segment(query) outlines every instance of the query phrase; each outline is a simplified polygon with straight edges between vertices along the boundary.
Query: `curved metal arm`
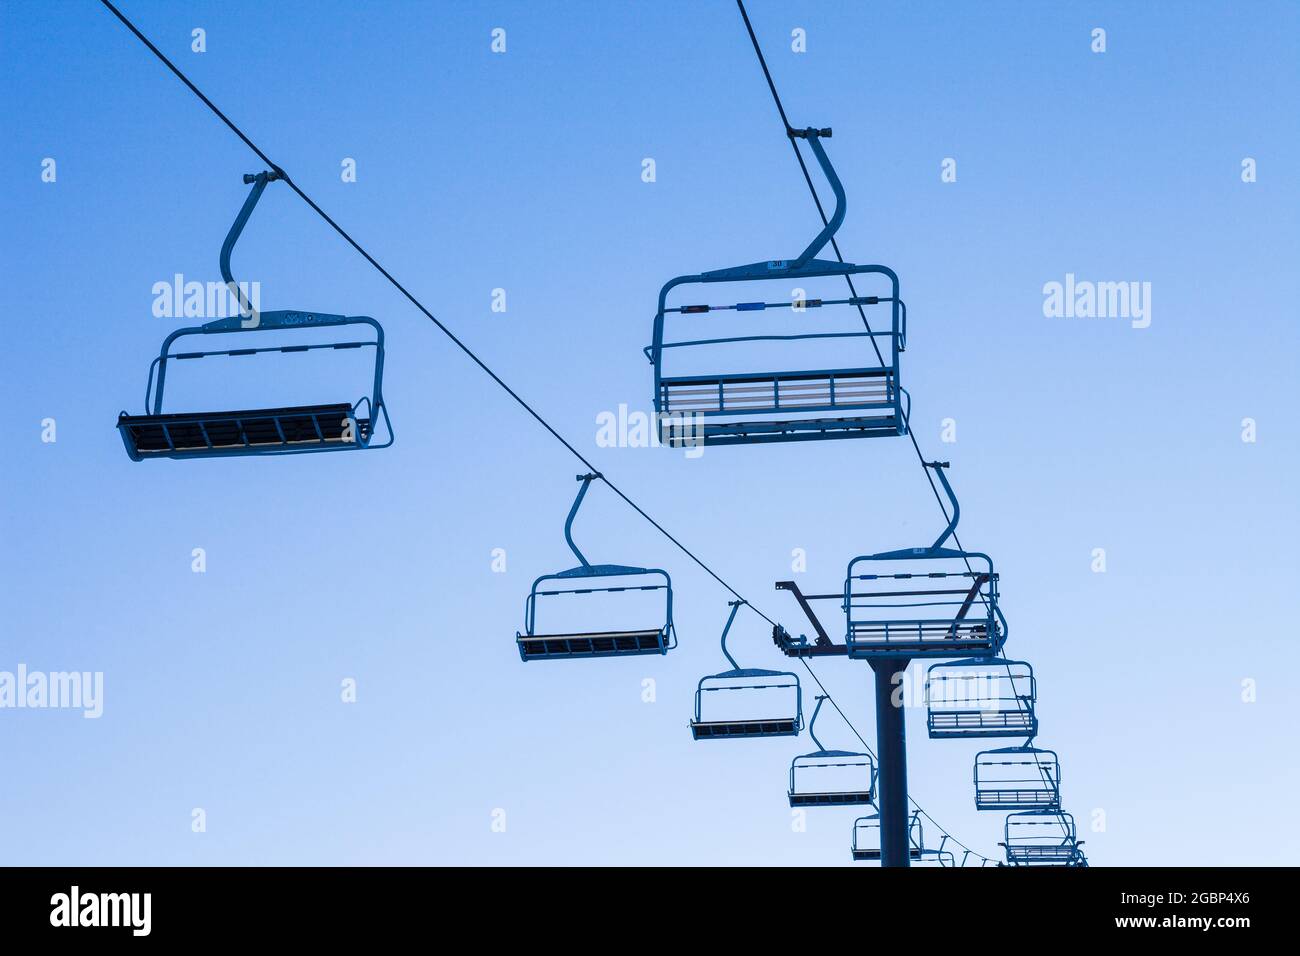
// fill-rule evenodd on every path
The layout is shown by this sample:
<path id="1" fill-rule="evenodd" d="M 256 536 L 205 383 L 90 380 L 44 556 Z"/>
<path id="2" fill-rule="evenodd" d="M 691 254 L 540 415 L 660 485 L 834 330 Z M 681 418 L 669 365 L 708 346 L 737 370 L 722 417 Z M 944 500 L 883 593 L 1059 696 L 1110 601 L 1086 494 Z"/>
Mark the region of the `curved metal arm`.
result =
<path id="1" fill-rule="evenodd" d="M 815 723 L 823 702 L 827 699 L 827 695 L 816 695 L 816 703 L 812 717 L 810 719 L 808 727 L 810 736 L 820 752 L 826 750 L 815 734 Z"/>
<path id="2" fill-rule="evenodd" d="M 741 600 L 729 602 L 731 610 L 728 618 L 721 635 L 721 648 L 725 657 L 731 665 L 733 670 L 741 670 L 739 665 L 727 649 L 726 642 L 728 633 L 733 623 L 740 606 L 748 602 Z"/>
<path id="3" fill-rule="evenodd" d="M 247 317 L 254 314 L 253 307 L 232 276 L 230 264 L 230 257 L 234 246 L 268 183 L 282 178 L 278 171 L 264 171 L 257 174 L 245 174 L 243 178 L 245 183 L 253 186 L 240 211 L 236 217 L 222 245 L 219 260 L 220 272 L 227 287 L 239 302 L 241 314 Z"/>
<path id="4" fill-rule="evenodd" d="M 944 543 L 955 531 L 960 515 L 960 507 L 957 499 L 945 474 L 945 471 L 951 463 L 934 461 L 925 463 L 926 467 L 934 470 L 952 505 L 951 517 L 945 530 L 932 546 L 932 550 L 936 550 L 942 547 Z"/>
<path id="5" fill-rule="evenodd" d="M 832 189 L 836 200 L 836 209 L 822 230 L 797 259 L 790 264 L 792 271 L 801 268 L 819 252 L 832 238 L 844 220 L 846 209 L 846 197 L 844 189 L 819 139 L 832 133 L 830 129 L 820 130 L 810 128 L 800 131 L 791 131 L 791 136 L 806 139 L 818 161 L 824 174 Z"/>
<path id="6" fill-rule="evenodd" d="M 589 568 L 590 564 L 574 542 L 571 533 L 573 521 L 592 481 L 600 477 L 599 473 L 591 473 L 575 477 L 582 485 L 573 503 L 565 523 L 564 531 L 565 539 L 572 551 L 578 559 L 582 567 Z"/>

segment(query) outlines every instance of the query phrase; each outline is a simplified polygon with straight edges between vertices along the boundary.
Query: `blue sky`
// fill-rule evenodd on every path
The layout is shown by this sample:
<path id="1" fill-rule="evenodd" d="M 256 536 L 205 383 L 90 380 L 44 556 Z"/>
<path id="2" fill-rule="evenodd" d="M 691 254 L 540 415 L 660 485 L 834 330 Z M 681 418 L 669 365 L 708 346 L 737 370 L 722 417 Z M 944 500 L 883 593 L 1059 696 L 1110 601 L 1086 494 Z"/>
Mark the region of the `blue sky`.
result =
<path id="1" fill-rule="evenodd" d="M 575 531 L 591 559 L 663 567 L 674 574 L 679 648 L 666 658 L 523 665 L 513 645 L 531 579 L 572 564 L 561 534 L 577 464 L 283 186 L 270 186 L 235 255 L 236 275 L 261 281 L 263 306 L 374 315 L 389 334 L 386 390 L 398 443 L 375 454 L 134 464 L 113 427 L 119 410 L 140 411 L 147 367 L 172 324 L 151 314 L 154 282 L 217 279 L 216 253 L 259 162 L 95 2 L 9 2 L 0 9 L 3 279 L 12 299 L 2 364 L 13 426 L 4 457 L 1 669 L 103 671 L 105 714 L 0 709 L 0 859 L 8 863 L 847 863 L 852 810 L 810 812 L 807 832 L 792 832 L 785 771 L 808 739 L 694 744 L 687 727 L 696 680 L 725 666 L 717 649 L 727 594 L 604 489 L 593 489 Z M 749 11 L 794 124 L 835 127 L 828 149 L 849 194 L 843 253 L 897 270 L 911 317 L 902 373 L 925 454 L 952 460 L 965 544 L 995 557 L 1012 636 L 1006 652 L 1036 665 L 1042 698 L 1040 744 L 1060 752 L 1064 794 L 1097 865 L 1291 862 L 1297 837 L 1258 830 L 1298 781 L 1284 705 L 1298 689 L 1294 635 L 1296 418 L 1300 11 L 1295 4 L 752 3 Z M 709 450 L 696 461 L 664 449 L 596 447 L 597 415 L 651 401 L 645 357 L 657 290 L 670 276 L 797 254 L 819 226 L 733 3 L 318 4 L 162 3 L 127 0 L 122 9 L 312 196 L 617 483 L 768 614 L 800 628 L 793 600 L 771 588 L 805 549 L 804 590 L 836 590 L 853 555 L 929 543 L 943 526 L 908 441 L 901 439 Z M 909 713 L 912 794 L 961 842 L 994 856 L 1003 818 L 972 807 L 973 744 L 927 740 L 921 709 Z M 1151 323 L 1044 317 L 1043 285 L 1066 278 L 1151 283 Z M 868 668 L 832 659 L 816 670 L 859 730 L 875 744 Z M 741 615 L 730 646 L 755 666 L 781 666 L 759 617 Z M 237 378 L 191 383 L 218 407 L 225 389 L 258 387 L 247 367 Z M 271 389 L 323 380 L 267 361 Z M 828 747 L 854 743 L 830 718 L 818 730 Z M 791 52 L 792 29 L 807 31 L 807 53 Z M 190 52 L 192 29 L 206 30 L 207 52 Z M 958 181 L 941 183 L 940 162 L 952 157 Z M 41 442 L 43 419 L 57 420 L 57 442 Z M 351 678 L 359 699 L 342 704 L 339 682 Z M 206 810 L 207 832 L 191 832 L 193 808 Z M 493 289 L 506 289 L 507 312 L 491 311 Z"/>

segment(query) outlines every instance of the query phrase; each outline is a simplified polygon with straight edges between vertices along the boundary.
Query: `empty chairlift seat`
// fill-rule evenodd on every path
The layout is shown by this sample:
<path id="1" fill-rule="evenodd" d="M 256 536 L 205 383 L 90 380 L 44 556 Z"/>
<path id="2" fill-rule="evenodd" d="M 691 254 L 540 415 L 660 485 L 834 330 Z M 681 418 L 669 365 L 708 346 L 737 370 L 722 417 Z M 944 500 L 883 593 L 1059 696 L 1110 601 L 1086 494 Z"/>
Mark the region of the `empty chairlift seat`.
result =
<path id="1" fill-rule="evenodd" d="M 995 658 L 963 660 L 933 664 L 927 670 L 925 685 L 928 733 L 931 738 L 979 738 L 1002 737 L 1032 738 L 1037 734 L 1038 724 L 1035 710 L 1037 689 L 1032 667 L 1026 662 Z"/>
<path id="2" fill-rule="evenodd" d="M 1007 636 L 1006 620 L 998 605 L 999 578 L 989 557 L 983 553 L 952 549 L 942 546 L 955 529 L 960 509 L 943 470 L 948 463 L 933 462 L 926 464 L 937 473 L 953 507 L 949 526 L 932 546 L 857 556 L 848 565 L 844 588 L 847 655 L 852 658 L 996 657 Z"/>
<path id="3" fill-rule="evenodd" d="M 836 195 L 836 211 L 825 227 L 797 259 L 768 261 L 673 278 L 660 291 L 651 344 L 644 351 L 654 369 L 654 400 L 662 441 L 669 446 L 704 444 L 721 445 L 903 435 L 906 431 L 905 393 L 899 382 L 899 356 L 906 346 L 906 308 L 900 298 L 898 276 L 885 266 L 852 264 L 815 258 L 844 221 L 845 193 L 819 139 L 831 131 L 808 129 L 791 133 L 808 141 Z M 668 306 L 669 293 L 680 286 L 780 281 L 786 289 L 798 290 L 807 279 L 877 275 L 889 280 L 888 295 L 858 295 L 855 291 L 843 298 L 810 298 L 796 291 L 788 301 L 761 300 L 715 305 L 695 304 Z M 707 374 L 681 374 L 666 367 L 689 354 L 720 365 L 746 364 L 736 359 L 761 342 L 778 343 L 788 351 L 793 341 L 856 340 L 855 363 L 831 368 L 743 368 Z M 778 334 L 748 334 L 665 341 L 665 322 L 668 317 L 708 323 L 706 316 L 774 313 L 789 317 L 791 327 Z M 886 306 L 889 320 L 871 326 L 865 308 Z"/>
<path id="4" fill-rule="evenodd" d="M 978 810 L 1055 810 L 1060 808 L 1060 768 L 1056 752 L 1026 745 L 984 751 L 977 754 L 974 767 L 975 805 Z"/>
<path id="5" fill-rule="evenodd" d="M 1081 850 L 1084 841 L 1078 841 L 1073 816 L 1060 810 L 1015 812 L 1006 817 L 1004 846 L 1007 864 L 1021 866 L 1086 866 L 1086 860 Z"/>
<path id="6" fill-rule="evenodd" d="M 256 312 L 240 286 L 232 279 L 229 260 L 233 246 L 267 183 L 279 177 L 264 172 L 244 179 L 254 185 L 221 250 L 220 265 L 223 278 L 238 300 L 242 314 L 174 331 L 164 341 L 158 357 L 150 365 L 143 415 L 120 413 L 117 426 L 129 457 L 135 461 L 162 458 L 178 459 L 373 449 L 392 445 L 392 431 L 382 393 L 384 342 L 383 328 L 373 318 L 290 310 Z M 235 410 L 164 412 L 164 388 L 171 363 L 218 356 L 237 357 L 367 348 L 374 350 L 372 393 L 356 400 Z M 185 352 L 172 352 L 173 343 L 186 336 L 262 332 L 297 332 L 316 328 L 367 325 L 375 334 L 371 340 Z M 378 430 L 383 432 L 383 440 L 375 441 Z"/>
<path id="7" fill-rule="evenodd" d="M 558 632 L 538 632 L 536 628 L 537 601 L 541 598 L 568 595 L 576 596 L 634 591 L 662 591 L 668 596 L 672 584 L 667 573 L 661 570 L 618 565 L 592 565 L 540 577 L 534 582 L 526 607 L 526 629 L 515 635 L 522 660 L 557 659 L 663 654 L 676 645 L 674 628 L 668 616 L 671 597 L 665 599 L 665 619 L 662 625 L 640 629 Z M 624 577 L 655 577 L 659 583 L 622 585 L 606 583 Z M 548 587 L 552 583 L 567 583 L 577 585 L 569 588 Z"/>
<path id="8" fill-rule="evenodd" d="M 516 633 L 516 642 L 522 660 L 590 658 L 664 654 L 677 645 L 672 615 L 672 588 L 670 576 L 662 569 L 612 564 L 591 565 L 573 542 L 572 524 L 589 486 L 599 474 L 578 475 L 581 486 L 565 523 L 565 539 L 581 564 L 573 568 L 538 577 L 533 583 L 525 605 L 525 630 Z M 538 605 L 541 600 L 569 597 L 581 600 L 594 595 L 629 594 L 635 592 L 662 593 L 662 611 L 646 626 L 625 629 L 573 630 L 539 630 L 538 625 Z"/>
<path id="9" fill-rule="evenodd" d="M 854 861 L 878 861 L 882 860 L 881 827 L 879 813 L 874 813 L 855 819 L 851 845 L 851 856 Z M 925 854 L 923 828 L 919 819 L 919 813 L 914 812 L 911 817 L 908 828 L 909 858 L 913 861 L 921 861 Z"/>
<path id="10" fill-rule="evenodd" d="M 814 712 L 809 722 L 809 733 L 819 750 L 795 757 L 790 767 L 788 799 L 790 807 L 871 805 L 874 801 L 874 789 L 876 770 L 874 759 L 867 753 L 825 749 L 815 734 L 815 724 L 826 695 L 817 695 Z"/>
<path id="11" fill-rule="evenodd" d="M 372 318 L 281 311 L 260 313 L 257 331 L 315 328 L 357 324 L 371 325 L 377 335 L 370 341 L 183 353 L 172 353 L 171 346 L 179 336 L 255 331 L 243 328 L 239 317 L 217 320 L 198 327 L 179 329 L 168 337 L 150 371 L 145 406 L 153 410 L 140 416 L 121 412 L 117 425 L 129 457 L 135 461 L 162 458 L 178 459 L 353 450 L 388 447 L 392 442 L 392 433 L 382 395 L 383 332 Z M 364 347 L 376 349 L 373 393 L 357 401 L 237 410 L 181 412 L 163 412 L 163 392 L 168 362 L 217 356 L 234 356 Z M 383 419 L 382 441 L 375 441 L 375 419 Z"/>
<path id="12" fill-rule="evenodd" d="M 696 687 L 694 716 L 690 724 L 693 739 L 700 740 L 798 735 L 803 727 L 801 687 L 797 675 L 791 672 L 740 667 L 726 648 L 726 639 L 742 601 L 730 602 L 730 612 L 720 640 L 723 654 L 732 666 L 730 670 L 702 678 Z"/>

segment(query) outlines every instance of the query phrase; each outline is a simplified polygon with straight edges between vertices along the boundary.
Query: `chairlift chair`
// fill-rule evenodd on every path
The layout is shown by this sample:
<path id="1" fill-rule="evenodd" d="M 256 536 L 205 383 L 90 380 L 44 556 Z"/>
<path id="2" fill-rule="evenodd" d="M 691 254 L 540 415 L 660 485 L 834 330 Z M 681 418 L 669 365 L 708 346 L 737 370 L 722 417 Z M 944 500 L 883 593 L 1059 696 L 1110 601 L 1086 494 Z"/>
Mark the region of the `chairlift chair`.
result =
<path id="1" fill-rule="evenodd" d="M 1007 636 L 1007 622 L 998 604 L 999 578 L 987 554 L 943 547 L 956 528 L 960 512 L 957 500 L 944 472 L 947 462 L 930 462 L 951 502 L 952 513 L 948 526 L 932 546 L 858 556 L 850 561 L 845 579 L 843 605 L 845 611 L 847 656 L 860 659 L 932 657 L 992 657 L 998 654 Z M 910 569 L 906 571 L 870 572 L 861 569 L 882 564 Z M 958 570 L 935 570 L 935 562 L 962 563 Z"/>
<path id="2" fill-rule="evenodd" d="M 695 740 L 779 736 L 798 736 L 803 726 L 801 686 L 797 675 L 792 672 L 753 668 L 741 668 L 726 647 L 726 639 L 740 606 L 746 602 L 738 600 L 728 603 L 731 609 L 721 637 L 722 652 L 732 666 L 730 670 L 702 678 L 697 685 L 694 716 L 689 724 Z M 759 716 L 729 717 L 714 715 L 706 720 L 704 702 L 706 695 L 743 695 L 764 701 L 765 709 Z M 794 708 L 778 710 L 771 700 L 790 697 L 792 691 Z"/>
<path id="3" fill-rule="evenodd" d="M 1010 737 L 1033 738 L 1039 729 L 1036 711 L 1037 688 L 1032 666 L 1026 662 L 999 658 L 977 659 L 933 663 L 927 670 L 925 685 L 928 734 L 933 739 Z"/>
<path id="4" fill-rule="evenodd" d="M 874 813 L 855 819 L 851 847 L 851 856 L 854 861 L 880 861 L 882 857 L 881 828 L 879 813 Z M 908 826 L 908 853 L 910 861 L 920 861 L 925 853 L 923 828 L 919 818 L 919 811 L 913 811 Z"/>
<path id="5" fill-rule="evenodd" d="M 374 318 L 289 310 L 257 312 L 231 275 L 230 254 L 267 183 L 283 177 L 276 171 L 244 176 L 253 186 L 222 247 L 220 257 L 221 276 L 240 303 L 240 314 L 177 330 L 167 336 L 149 370 L 143 415 L 120 413 L 117 425 L 127 452 L 133 461 L 164 458 L 179 459 L 287 454 L 384 448 L 392 444 L 393 435 L 382 393 L 385 333 Z M 228 411 L 192 412 L 163 412 L 164 387 L 169 363 L 216 356 L 239 357 L 273 353 L 287 354 L 328 349 L 340 349 L 374 348 L 373 383 L 371 394 L 356 401 Z M 180 337 L 263 331 L 288 331 L 352 325 L 368 325 L 374 332 L 373 340 L 173 353 L 172 346 Z M 382 419 L 385 440 L 376 442 L 378 420 Z"/>
<path id="6" fill-rule="evenodd" d="M 809 734 L 818 748 L 813 752 L 795 757 L 790 767 L 788 799 L 790 807 L 870 805 L 874 803 L 874 786 L 876 778 L 876 763 L 870 754 L 849 751 L 825 749 L 815 734 L 815 724 L 826 695 L 817 695 L 814 712 L 809 722 Z M 828 774 L 843 782 L 838 786 L 825 786 Z M 813 777 L 819 785 L 811 788 L 800 783 Z"/>
<path id="7" fill-rule="evenodd" d="M 999 844 L 1005 849 L 1007 864 L 1019 866 L 1085 866 L 1086 859 L 1080 849 L 1085 841 L 1078 841 L 1076 827 L 1072 815 L 1058 809 L 1025 811 L 1009 814 L 1005 822 L 1005 842 Z"/>
<path id="8" fill-rule="evenodd" d="M 580 563 L 576 567 L 538 577 L 533 583 L 526 601 L 525 630 L 516 634 L 517 647 L 523 661 L 665 654 L 676 645 L 672 603 L 673 597 L 670 575 L 662 569 L 613 564 L 590 564 L 571 538 L 573 521 L 592 481 L 602 476 L 592 473 L 576 477 L 582 483 L 564 525 L 565 540 Z M 610 631 L 562 632 L 538 632 L 537 627 L 538 599 L 561 596 L 621 593 L 630 591 L 652 592 L 663 591 L 665 600 L 662 624 L 655 620 L 655 627 Z M 630 578 L 653 579 L 653 583 L 623 583 Z"/>
<path id="9" fill-rule="evenodd" d="M 975 805 L 978 810 L 1060 810 L 1060 771 L 1058 755 L 1053 751 L 1027 745 L 983 751 L 977 754 L 974 766 Z"/>
<path id="10" fill-rule="evenodd" d="M 663 442 L 671 447 L 697 444 L 724 445 L 904 435 L 907 419 L 899 377 L 899 354 L 906 348 L 906 308 L 900 297 L 898 276 L 883 265 L 859 265 L 815 258 L 843 223 L 846 206 L 845 192 L 820 140 L 831 135 L 830 129 L 789 130 L 790 136 L 807 140 L 834 192 L 837 208 L 825 227 L 796 259 L 761 262 L 673 278 L 660 289 L 652 343 L 644 351 L 654 370 L 654 403 Z M 871 346 L 857 364 L 837 368 L 746 371 L 701 375 L 668 374 L 664 367 L 665 354 L 677 349 L 718 349 L 729 352 L 741 343 L 866 338 Z M 724 312 L 745 313 L 789 309 L 797 317 L 811 310 L 838 312 L 888 304 L 891 322 L 888 331 L 810 332 L 802 324 L 794 334 L 717 337 L 665 342 L 665 318 Z M 775 280 L 798 281 L 811 278 L 876 274 L 889 279 L 890 294 L 882 297 L 853 294 L 843 299 L 793 299 L 788 302 L 754 301 L 720 305 L 667 306 L 668 294 L 678 286 Z"/>

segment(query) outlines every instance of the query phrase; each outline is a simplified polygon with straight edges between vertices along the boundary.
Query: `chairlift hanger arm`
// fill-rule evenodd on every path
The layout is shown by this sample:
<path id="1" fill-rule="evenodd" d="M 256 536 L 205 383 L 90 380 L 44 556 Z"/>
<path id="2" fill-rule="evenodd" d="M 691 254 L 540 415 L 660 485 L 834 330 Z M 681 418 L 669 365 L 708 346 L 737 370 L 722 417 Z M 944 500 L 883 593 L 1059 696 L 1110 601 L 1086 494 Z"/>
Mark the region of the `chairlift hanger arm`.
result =
<path id="1" fill-rule="evenodd" d="M 727 602 L 731 608 L 728 618 L 721 635 L 721 646 L 722 652 L 730 664 L 733 670 L 738 671 L 743 670 L 727 649 L 726 642 L 729 631 L 733 623 L 740 606 L 747 604 L 747 602 L 740 600 Z"/>
<path id="2" fill-rule="evenodd" d="M 842 224 L 845 217 L 847 202 L 844 188 L 820 141 L 821 136 L 830 136 L 831 129 L 820 130 L 809 128 L 804 130 L 790 130 L 792 138 L 803 138 L 808 141 L 836 197 L 836 209 L 822 229 L 797 258 L 790 260 L 772 260 L 734 268 L 717 270 L 694 276 L 679 277 L 666 285 L 661 295 L 661 307 L 665 293 L 675 285 L 687 282 L 710 282 L 785 277 L 800 275 L 811 277 L 855 274 L 860 271 L 881 272 L 894 281 L 893 298 L 898 296 L 897 275 L 885 266 L 861 266 L 840 261 L 820 260 L 815 257 L 832 239 Z"/>
<path id="3" fill-rule="evenodd" d="M 926 468 L 932 469 L 936 474 L 952 505 L 951 516 L 947 527 L 931 547 L 932 551 L 940 549 L 944 544 L 955 532 L 960 515 L 960 508 L 959 503 L 945 473 L 950 466 L 950 462 L 942 462 L 936 461 L 924 463 Z"/>
<path id="4" fill-rule="evenodd" d="M 819 694 L 815 696 L 816 702 L 813 714 L 808 725 L 808 731 L 811 738 L 816 747 L 819 752 L 825 752 L 826 748 L 822 744 L 815 734 L 815 723 L 823 703 L 827 699 L 827 695 L 823 694 Z"/>
<path id="5" fill-rule="evenodd" d="M 223 280 L 239 303 L 242 318 L 254 316 L 255 311 L 232 274 L 230 259 L 235 246 L 268 183 L 288 179 L 281 169 L 275 169 L 254 174 L 244 174 L 243 182 L 253 186 L 230 228 L 220 250 L 219 265 Z M 218 332 L 270 328 L 294 328 L 306 326 L 326 326 L 363 323 L 374 326 L 382 339 L 382 329 L 372 318 L 361 316 L 348 316 L 290 310 L 256 313 L 258 321 L 248 326 L 238 318 L 223 319 L 204 324 L 200 329 L 204 332 Z"/>
<path id="6" fill-rule="evenodd" d="M 797 259 L 790 264 L 791 271 L 802 269 L 831 239 L 842 224 L 846 211 L 846 193 L 820 141 L 822 137 L 831 137 L 831 128 L 821 129 L 808 128 L 803 130 L 787 130 L 792 139 L 799 138 L 805 139 L 810 145 L 835 196 L 836 206 L 833 214 L 820 232 Z"/>
<path id="7" fill-rule="evenodd" d="M 241 316 L 208 322 L 192 331 L 220 332 L 275 328 L 291 328 L 341 325 L 362 323 L 374 326 L 382 344 L 382 329 L 374 319 L 366 316 L 349 316 L 293 310 L 280 310 L 256 313 L 232 273 L 230 261 L 233 249 L 268 183 L 287 179 L 287 175 L 277 168 L 272 170 L 243 176 L 243 181 L 253 187 L 231 226 L 220 250 L 219 267 L 224 282 L 239 303 Z M 256 314 L 257 322 L 247 325 L 244 320 Z M 180 334 L 186 334 L 191 330 L 182 330 Z"/>
<path id="8" fill-rule="evenodd" d="M 268 183 L 284 178 L 282 171 L 277 169 L 253 174 L 244 174 L 243 183 L 253 185 L 240 211 L 231 226 L 221 248 L 219 262 L 221 275 L 227 286 L 239 300 L 241 312 L 245 315 L 253 315 L 253 308 L 232 276 L 230 261 L 232 251 Z"/>
<path id="9" fill-rule="evenodd" d="M 564 533 L 567 544 L 578 559 L 582 568 L 589 568 L 590 564 L 573 540 L 571 532 L 574 519 L 587 492 L 592 481 L 601 477 L 598 473 L 589 473 L 584 475 L 579 475 L 575 478 L 582 483 L 569 512 L 564 527 Z"/>

